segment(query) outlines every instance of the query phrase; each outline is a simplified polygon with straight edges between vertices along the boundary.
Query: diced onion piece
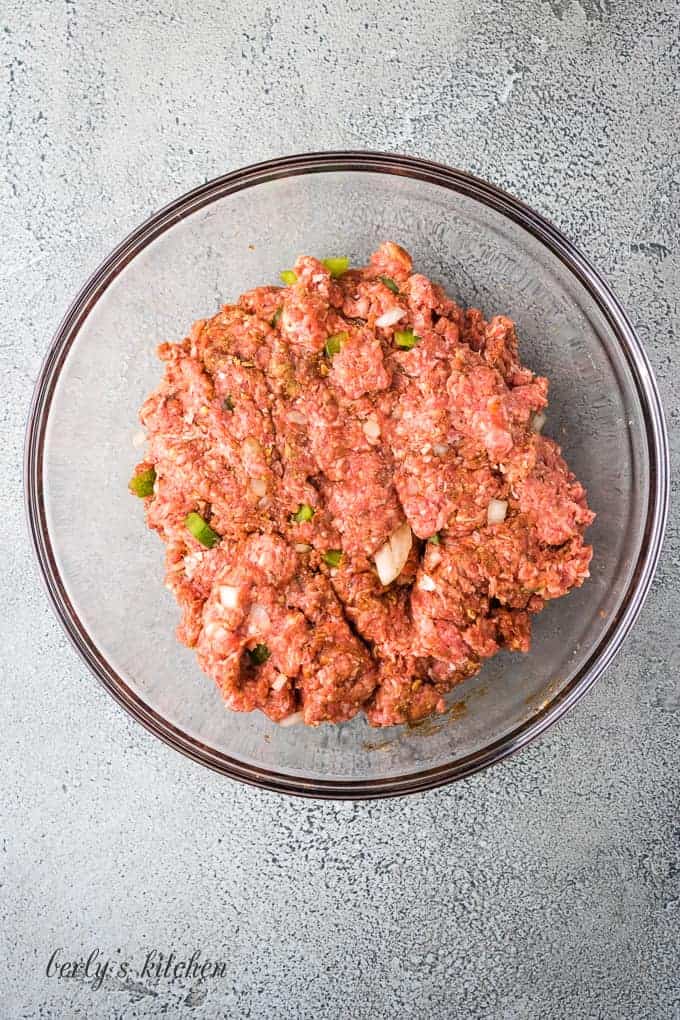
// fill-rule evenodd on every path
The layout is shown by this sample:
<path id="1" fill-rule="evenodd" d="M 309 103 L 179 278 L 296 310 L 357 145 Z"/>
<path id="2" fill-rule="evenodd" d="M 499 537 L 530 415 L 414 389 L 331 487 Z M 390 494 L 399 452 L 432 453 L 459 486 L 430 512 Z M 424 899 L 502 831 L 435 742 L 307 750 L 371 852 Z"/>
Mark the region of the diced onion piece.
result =
<path id="1" fill-rule="evenodd" d="M 304 543 L 297 543 L 294 547 L 295 551 L 299 553 L 306 553 L 311 551 L 312 547 L 311 545 Z"/>
<path id="2" fill-rule="evenodd" d="M 448 452 L 449 448 L 448 444 L 433 444 L 433 451 L 437 456 L 442 457 Z"/>
<path id="3" fill-rule="evenodd" d="M 301 412 L 294 410 L 288 412 L 288 420 L 293 423 L 302 426 L 306 425 L 306 418 Z"/>
<path id="4" fill-rule="evenodd" d="M 423 574 L 420 579 L 419 586 L 423 591 L 430 592 L 437 590 L 436 585 L 433 579 L 427 574 Z"/>
<path id="5" fill-rule="evenodd" d="M 256 478 L 251 481 L 250 485 L 252 493 L 259 498 L 264 497 L 267 492 L 267 487 L 266 480 L 262 478 Z"/>
<path id="6" fill-rule="evenodd" d="M 286 684 L 288 678 L 284 674 L 280 674 L 271 684 L 271 690 L 277 692 L 281 690 Z"/>
<path id="7" fill-rule="evenodd" d="M 197 551 L 186 555 L 183 559 L 184 569 L 187 578 L 191 580 L 193 574 L 203 558 L 203 552 Z"/>
<path id="8" fill-rule="evenodd" d="M 271 619 L 265 607 L 258 603 L 254 603 L 251 607 L 248 618 L 248 634 L 260 634 L 270 629 L 271 625 Z"/>
<path id="9" fill-rule="evenodd" d="M 206 637 L 214 641 L 220 641 L 225 639 L 228 635 L 227 629 L 217 620 L 211 620 L 205 624 L 204 631 Z"/>
<path id="10" fill-rule="evenodd" d="M 408 521 L 404 523 L 392 533 L 387 541 L 377 552 L 374 557 L 379 579 L 384 586 L 389 584 L 399 576 L 409 556 L 412 545 L 412 533 Z"/>
<path id="11" fill-rule="evenodd" d="M 531 430 L 536 433 L 540 433 L 546 422 L 546 415 L 542 412 L 537 412 L 532 417 L 530 423 Z"/>
<path id="12" fill-rule="evenodd" d="M 147 434 L 143 431 L 139 430 L 133 435 L 132 439 L 132 443 L 133 447 L 137 448 L 141 447 L 145 443 L 147 439 Z"/>
<path id="13" fill-rule="evenodd" d="M 287 727 L 291 726 L 296 725 L 302 722 L 304 717 L 302 710 L 297 712 L 293 713 L 279 721 L 279 725 L 283 727 Z"/>
<path id="14" fill-rule="evenodd" d="M 492 499 L 488 505 L 487 516 L 487 520 L 489 524 L 497 524 L 503 522 L 506 516 L 508 505 L 508 501 L 502 500 Z"/>
<path id="15" fill-rule="evenodd" d="M 236 609 L 239 604 L 239 588 L 229 585 L 221 585 L 219 588 L 219 597 L 221 605 L 227 609 Z"/>
<path id="16" fill-rule="evenodd" d="M 363 424 L 362 428 L 366 436 L 369 440 L 376 440 L 380 437 L 381 431 L 380 426 L 377 420 L 373 418 L 368 418 Z"/>
<path id="17" fill-rule="evenodd" d="M 395 307 L 388 310 L 376 319 L 375 325 L 380 328 L 386 328 L 395 324 L 405 317 L 406 313 L 405 309 L 399 307 Z"/>

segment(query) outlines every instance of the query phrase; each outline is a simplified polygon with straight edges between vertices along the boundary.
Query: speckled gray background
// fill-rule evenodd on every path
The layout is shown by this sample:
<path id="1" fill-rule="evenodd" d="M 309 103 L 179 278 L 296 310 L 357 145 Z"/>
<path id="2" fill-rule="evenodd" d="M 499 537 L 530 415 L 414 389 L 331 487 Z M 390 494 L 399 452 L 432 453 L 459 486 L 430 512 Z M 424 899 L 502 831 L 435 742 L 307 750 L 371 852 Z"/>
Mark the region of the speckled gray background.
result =
<path id="1" fill-rule="evenodd" d="M 0 622 L 2 807 L 0 817 L 0 1016 L 13 1017 L 494 1018 L 680 1018 L 680 706 L 678 637 L 679 517 L 673 512 L 663 560 L 645 611 L 614 668 L 545 739 L 508 762 L 457 786 L 411 799 L 354 805 L 290 800 L 232 784 L 183 759 L 133 723 L 94 682 L 64 638 L 48 607 L 27 547 L 21 495 L 21 446 L 31 387 L 59 316 L 88 273 L 122 236 L 163 203 L 205 179 L 253 161 L 300 150 L 359 146 L 407 151 L 465 167 L 517 193 L 557 223 L 604 271 L 626 305 L 657 371 L 678 455 L 680 235 L 679 16 L 674 0 L 549 0 L 338 2 L 145 3 L 6 0 L 0 15 L 2 158 L 0 193 L 1 520 L 3 611 Z M 106 980 L 103 986 L 45 976 L 48 954 L 59 946 L 66 960 L 93 950 L 139 968 L 149 948 L 188 955 L 194 948 L 227 964 L 225 977 L 210 981 Z"/>

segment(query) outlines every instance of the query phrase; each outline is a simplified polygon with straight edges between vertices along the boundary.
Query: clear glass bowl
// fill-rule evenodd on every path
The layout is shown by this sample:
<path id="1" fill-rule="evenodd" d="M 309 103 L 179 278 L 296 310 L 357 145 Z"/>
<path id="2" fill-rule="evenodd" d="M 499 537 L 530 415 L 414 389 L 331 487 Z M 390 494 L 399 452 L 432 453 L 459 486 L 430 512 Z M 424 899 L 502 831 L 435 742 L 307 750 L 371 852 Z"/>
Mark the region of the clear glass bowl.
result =
<path id="1" fill-rule="evenodd" d="M 551 225 L 519 201 L 463 172 L 412 158 L 374 153 L 340 152 L 289 157 L 237 171 L 198 188 L 157 213 L 117 248 L 86 284 L 59 327 L 37 383 L 27 436 L 25 478 L 30 529 L 51 599 L 71 639 L 96 676 L 134 717 L 177 749 L 233 778 L 288 793 L 347 798 L 384 796 L 427 789 L 465 776 L 525 745 L 569 709 L 610 663 L 641 608 L 659 554 L 667 506 L 668 468 L 667 441 L 658 394 L 645 354 L 619 303 L 592 265 Z M 234 715 L 224 708 L 214 684 L 200 672 L 193 654 L 174 639 L 179 610 L 163 585 L 163 546 L 144 524 L 142 507 L 129 496 L 126 484 L 139 455 L 132 445 L 140 403 L 162 374 L 154 353 L 157 342 L 182 338 L 192 320 L 210 314 L 244 290 L 271 280 L 300 253 L 347 254 L 358 264 L 384 239 L 394 239 L 409 249 L 419 270 L 443 283 L 460 302 L 516 319 L 525 363 L 552 380 L 547 432 L 558 440 L 599 516 L 588 535 L 595 549 L 590 581 L 566 598 L 550 604 L 536 620 L 531 654 L 499 655 L 451 695 L 451 712 L 412 728 L 371 729 L 362 717 L 340 726 L 278 728 L 260 713 Z"/>

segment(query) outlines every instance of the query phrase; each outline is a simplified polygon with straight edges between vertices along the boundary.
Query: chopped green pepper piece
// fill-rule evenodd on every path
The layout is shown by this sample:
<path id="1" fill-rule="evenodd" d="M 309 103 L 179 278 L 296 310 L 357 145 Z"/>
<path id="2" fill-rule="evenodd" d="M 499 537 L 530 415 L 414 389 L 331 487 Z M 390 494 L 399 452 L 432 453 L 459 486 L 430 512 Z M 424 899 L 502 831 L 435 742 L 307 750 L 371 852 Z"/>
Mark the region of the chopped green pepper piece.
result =
<path id="1" fill-rule="evenodd" d="M 441 545 L 441 535 L 437 532 L 428 538 L 428 542 L 434 545 Z"/>
<path id="2" fill-rule="evenodd" d="M 396 294 L 400 293 L 399 292 L 399 287 L 395 281 L 391 278 L 386 276 L 381 275 L 379 278 L 382 283 L 391 291 Z"/>
<path id="3" fill-rule="evenodd" d="M 282 311 L 282 307 L 279 307 L 274 314 L 270 324 L 272 327 L 276 327 L 281 317 Z"/>
<path id="4" fill-rule="evenodd" d="M 221 536 L 215 532 L 203 518 L 197 512 L 190 512 L 186 517 L 184 522 L 186 527 L 191 533 L 200 543 L 208 548 L 214 547 L 220 540 Z"/>
<path id="5" fill-rule="evenodd" d="M 252 649 L 248 650 L 248 654 L 253 664 L 258 666 L 264 664 L 270 657 L 271 653 L 266 644 L 259 643 Z"/>
<path id="6" fill-rule="evenodd" d="M 333 257 L 322 259 L 323 265 L 329 270 L 331 277 L 336 278 L 346 272 L 349 267 L 349 258 L 345 257 Z"/>
<path id="7" fill-rule="evenodd" d="M 229 395 L 223 400 L 222 405 L 223 409 L 229 411 L 233 411 L 235 406 L 232 396 Z"/>
<path id="8" fill-rule="evenodd" d="M 323 554 L 323 559 L 326 564 L 331 567 L 338 567 L 341 561 L 343 555 L 342 550 L 334 550 L 329 550 Z"/>
<path id="9" fill-rule="evenodd" d="M 284 270 L 279 273 L 281 279 L 283 283 L 290 286 L 297 282 L 297 274 L 292 270 Z"/>
<path id="10" fill-rule="evenodd" d="M 329 336 L 324 347 L 327 357 L 332 358 L 335 354 L 339 353 L 349 336 L 347 332 L 345 331 Z"/>
<path id="11" fill-rule="evenodd" d="M 300 504 L 296 513 L 292 515 L 292 520 L 297 523 L 302 523 L 311 521 L 314 515 L 315 511 L 309 504 Z"/>
<path id="12" fill-rule="evenodd" d="M 131 478 L 128 486 L 131 492 L 140 498 L 144 498 L 153 495 L 153 490 L 156 477 L 156 472 L 154 467 L 150 468 L 135 475 Z"/>
<path id="13" fill-rule="evenodd" d="M 415 335 L 412 329 L 401 331 L 396 330 L 394 334 L 395 343 L 399 348 L 407 350 L 411 349 L 419 342 L 420 338 L 419 336 Z"/>

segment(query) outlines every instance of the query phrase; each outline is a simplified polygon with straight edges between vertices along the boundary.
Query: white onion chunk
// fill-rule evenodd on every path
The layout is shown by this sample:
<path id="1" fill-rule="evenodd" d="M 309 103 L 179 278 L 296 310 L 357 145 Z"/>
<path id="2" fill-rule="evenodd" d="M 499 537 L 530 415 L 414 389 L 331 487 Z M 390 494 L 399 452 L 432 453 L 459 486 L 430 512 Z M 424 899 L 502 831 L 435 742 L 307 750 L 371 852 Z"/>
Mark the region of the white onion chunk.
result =
<path id="1" fill-rule="evenodd" d="M 388 585 L 399 576 L 409 556 L 412 545 L 412 533 L 408 522 L 404 522 L 400 527 L 395 530 L 384 544 L 376 553 L 374 558 L 379 579 L 384 586 Z"/>
<path id="2" fill-rule="evenodd" d="M 378 328 L 386 328 L 395 324 L 405 317 L 406 313 L 406 310 L 399 307 L 395 307 L 388 310 L 382 314 L 376 319 L 375 324 Z"/>
<path id="3" fill-rule="evenodd" d="M 421 590 L 428 592 L 436 591 L 437 589 L 436 585 L 432 577 L 427 574 L 423 574 L 420 579 L 419 586 Z"/>
<path id="4" fill-rule="evenodd" d="M 221 585 L 219 589 L 219 597 L 221 605 L 227 609 L 236 609 L 239 605 L 239 588 L 229 585 Z"/>
<path id="5" fill-rule="evenodd" d="M 487 513 L 487 520 L 490 525 L 502 523 L 505 519 L 509 502 L 502 500 L 492 499 L 489 503 Z"/>

